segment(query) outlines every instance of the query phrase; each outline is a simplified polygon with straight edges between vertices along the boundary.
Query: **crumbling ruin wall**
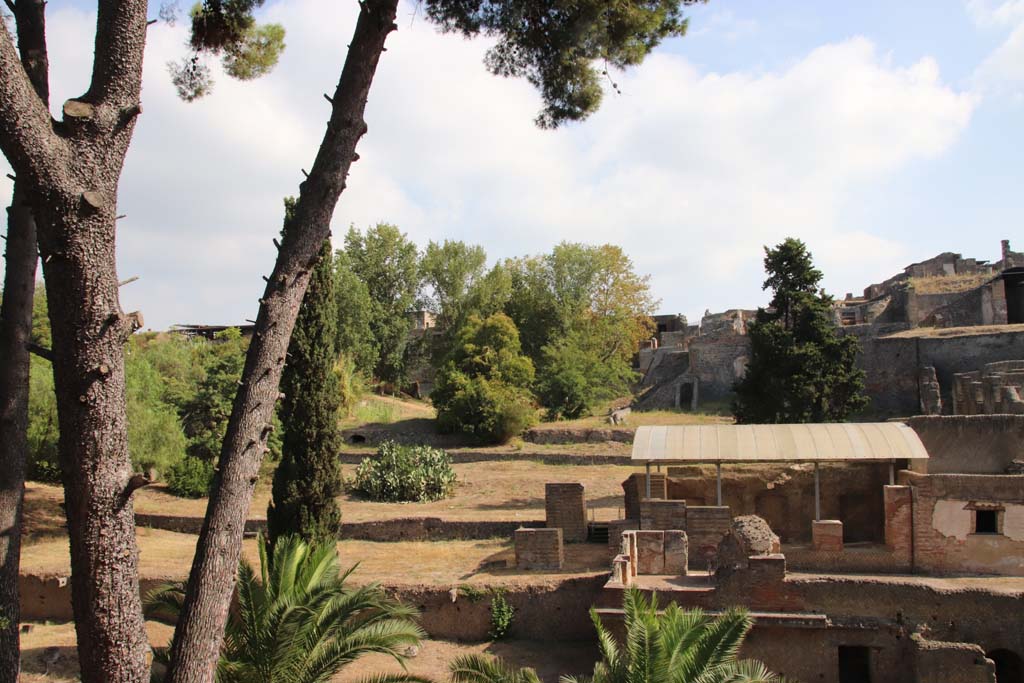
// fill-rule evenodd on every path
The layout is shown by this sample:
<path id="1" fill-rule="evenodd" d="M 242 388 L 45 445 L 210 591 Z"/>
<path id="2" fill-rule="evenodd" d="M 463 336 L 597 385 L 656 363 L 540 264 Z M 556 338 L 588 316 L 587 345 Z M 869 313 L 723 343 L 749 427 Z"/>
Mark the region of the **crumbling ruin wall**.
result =
<path id="1" fill-rule="evenodd" d="M 912 469 L 933 474 L 959 473 L 966 474 L 1003 474 L 1014 460 L 1024 460 L 1024 415 L 958 415 L 954 416 L 917 416 L 907 419 L 906 423 L 917 433 L 930 456 L 927 461 L 915 461 L 911 463 Z"/>
<path id="2" fill-rule="evenodd" d="M 1024 576 L 1024 475 L 973 475 L 951 474 L 927 475 L 905 472 L 900 475 L 913 489 L 913 531 L 914 565 L 918 571 L 937 574 L 960 573 L 976 573 Z M 997 533 L 977 533 L 975 517 L 979 510 L 996 512 L 998 521 Z"/>
<path id="3" fill-rule="evenodd" d="M 786 543 L 809 541 L 814 513 L 814 485 L 813 466 L 802 464 L 783 466 L 749 465 L 728 465 L 723 467 L 723 504 L 729 507 L 735 515 L 757 515 L 766 520 L 774 532 Z M 884 533 L 882 486 L 888 483 L 889 465 L 873 463 L 822 464 L 820 471 L 822 517 L 843 520 L 847 542 L 866 541 L 882 543 Z M 686 500 L 689 505 L 712 505 L 717 502 L 716 475 L 714 466 L 668 467 L 667 495 L 669 499 Z"/>
<path id="4" fill-rule="evenodd" d="M 689 370 L 687 374 L 699 379 L 700 402 L 723 400 L 732 395 L 734 383 L 744 375 L 750 356 L 750 339 L 744 334 L 702 335 L 691 340 L 689 350 Z"/>
<path id="5" fill-rule="evenodd" d="M 1024 348 L 1024 332 L 1017 328 L 976 334 L 969 331 L 958 334 L 939 334 L 926 330 L 917 335 L 900 334 L 881 338 L 860 337 L 861 347 L 857 363 L 865 373 L 865 390 L 872 403 L 872 411 L 879 416 L 909 416 L 919 413 L 920 401 L 918 378 L 919 368 L 933 366 L 941 389 L 942 402 L 948 412 L 953 406 L 952 391 L 955 374 L 974 371 L 989 363 L 1020 359 Z"/>
<path id="6" fill-rule="evenodd" d="M 564 548 L 561 528 L 520 528 L 514 532 L 514 548 L 517 568 L 526 570 L 539 569 L 561 569 L 564 563 Z"/>
<path id="7" fill-rule="evenodd" d="M 961 293 L 931 308 L 929 313 L 921 318 L 921 325 L 937 327 L 952 327 L 1007 324 L 1007 306 L 1004 283 L 1001 278 L 997 278 L 965 293 Z"/>

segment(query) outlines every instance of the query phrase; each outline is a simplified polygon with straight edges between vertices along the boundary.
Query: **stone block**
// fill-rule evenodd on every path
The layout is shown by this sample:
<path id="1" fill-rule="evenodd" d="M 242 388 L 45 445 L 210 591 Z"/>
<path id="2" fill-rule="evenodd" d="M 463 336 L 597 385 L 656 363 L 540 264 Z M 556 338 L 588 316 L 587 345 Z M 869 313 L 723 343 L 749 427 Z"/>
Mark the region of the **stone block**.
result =
<path id="1" fill-rule="evenodd" d="M 515 530 L 515 552 L 517 568 L 529 570 L 536 569 L 561 569 L 564 563 L 564 554 L 562 530 L 549 528 L 539 529 L 522 529 Z"/>
<path id="2" fill-rule="evenodd" d="M 688 562 L 688 539 L 685 531 L 678 530 L 665 530 L 664 535 L 664 573 L 674 575 L 686 575 Z"/>
<path id="3" fill-rule="evenodd" d="M 785 579 L 786 571 L 785 555 L 773 554 L 754 556 L 748 557 L 748 565 L 750 581 L 755 584 L 760 585 L 781 581 Z"/>
<path id="4" fill-rule="evenodd" d="M 843 550 L 843 523 L 839 520 L 818 520 L 812 522 L 812 546 L 815 550 L 835 552 Z"/>
<path id="5" fill-rule="evenodd" d="M 561 528 L 564 542 L 585 542 L 587 538 L 587 526 L 585 494 L 584 485 L 577 483 L 546 483 L 545 491 L 546 527 L 551 528 Z"/>
<path id="6" fill-rule="evenodd" d="M 628 555 L 619 554 L 613 559 L 612 568 L 612 580 L 624 586 L 630 585 L 633 578 Z"/>
<path id="7" fill-rule="evenodd" d="M 635 534 L 637 553 L 637 573 L 643 575 L 664 574 L 664 531 L 636 531 Z"/>

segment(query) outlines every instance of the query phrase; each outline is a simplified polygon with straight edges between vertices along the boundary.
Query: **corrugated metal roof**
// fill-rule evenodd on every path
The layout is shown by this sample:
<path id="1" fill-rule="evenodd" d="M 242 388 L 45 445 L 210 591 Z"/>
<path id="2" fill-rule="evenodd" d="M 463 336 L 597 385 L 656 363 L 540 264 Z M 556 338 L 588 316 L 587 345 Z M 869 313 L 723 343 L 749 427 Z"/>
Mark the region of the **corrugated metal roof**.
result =
<path id="1" fill-rule="evenodd" d="M 902 422 L 879 423 L 768 424 L 742 425 L 641 426 L 636 429 L 631 460 L 642 462 L 790 462 L 865 461 L 886 462 L 905 459 L 927 459 L 928 454 L 916 432 Z"/>

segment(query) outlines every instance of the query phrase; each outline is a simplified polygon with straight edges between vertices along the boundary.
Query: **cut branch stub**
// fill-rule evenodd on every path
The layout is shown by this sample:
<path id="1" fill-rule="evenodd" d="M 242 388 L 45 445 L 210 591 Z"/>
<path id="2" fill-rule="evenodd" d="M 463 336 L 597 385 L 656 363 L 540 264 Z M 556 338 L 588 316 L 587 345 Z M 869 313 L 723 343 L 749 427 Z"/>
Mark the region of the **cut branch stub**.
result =
<path id="1" fill-rule="evenodd" d="M 94 107 L 90 103 L 69 99 L 63 104 L 63 112 L 65 119 L 85 119 L 92 118 L 94 111 Z"/>
<path id="2" fill-rule="evenodd" d="M 97 191 L 90 190 L 88 191 L 84 191 L 81 196 L 84 202 L 94 210 L 100 210 L 106 205 L 106 198 L 104 193 Z"/>

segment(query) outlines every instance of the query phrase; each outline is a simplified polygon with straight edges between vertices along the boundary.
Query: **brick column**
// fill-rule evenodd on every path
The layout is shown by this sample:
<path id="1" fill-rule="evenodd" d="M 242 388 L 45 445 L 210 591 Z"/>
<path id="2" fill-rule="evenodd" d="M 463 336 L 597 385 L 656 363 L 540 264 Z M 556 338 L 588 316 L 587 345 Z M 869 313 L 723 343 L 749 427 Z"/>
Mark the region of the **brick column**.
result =
<path id="1" fill-rule="evenodd" d="M 561 569 L 564 562 L 562 530 L 557 528 L 549 529 L 528 529 L 522 528 L 516 530 L 514 535 L 516 564 L 518 569 Z"/>
<path id="2" fill-rule="evenodd" d="M 585 542 L 587 538 L 587 527 L 585 494 L 584 485 L 577 483 L 547 483 L 545 489 L 546 527 L 551 528 L 561 528 L 565 542 Z"/>
<path id="3" fill-rule="evenodd" d="M 886 485 L 883 489 L 885 524 L 885 542 L 888 549 L 909 569 L 913 559 L 912 492 L 910 486 Z"/>

